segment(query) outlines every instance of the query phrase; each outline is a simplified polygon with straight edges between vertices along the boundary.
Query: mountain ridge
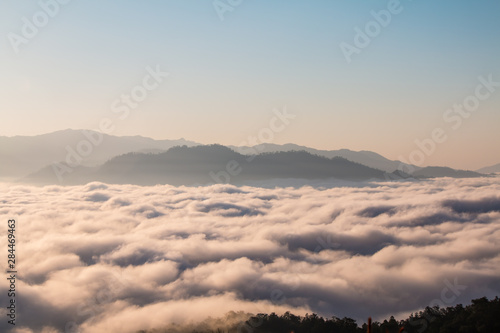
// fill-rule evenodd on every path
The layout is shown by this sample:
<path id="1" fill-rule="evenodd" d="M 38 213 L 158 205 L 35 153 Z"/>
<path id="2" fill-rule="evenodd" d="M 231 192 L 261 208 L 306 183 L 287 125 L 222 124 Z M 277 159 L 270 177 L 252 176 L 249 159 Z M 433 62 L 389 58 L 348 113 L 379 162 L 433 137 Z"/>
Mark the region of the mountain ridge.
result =
<path id="1" fill-rule="evenodd" d="M 147 149 L 160 149 L 165 150 L 178 145 L 197 145 L 197 143 L 183 139 L 175 140 L 160 140 L 139 136 L 125 136 L 121 137 L 101 133 L 94 131 L 66 129 L 34 136 L 0 136 L 0 160 L 10 162 L 0 164 L 0 178 L 19 178 L 32 173 L 49 164 L 66 160 L 69 154 L 74 154 L 83 142 L 88 142 L 87 147 L 91 146 L 92 152 L 87 156 L 82 156 L 81 166 L 94 166 L 102 164 L 111 158 L 125 153 Z M 97 144 L 87 137 L 94 136 L 93 141 L 101 134 L 103 139 Z"/>
<path id="2" fill-rule="evenodd" d="M 73 185 L 93 181 L 100 181 L 112 183 L 128 183 L 140 185 L 168 184 L 175 185 L 201 185 L 213 183 L 224 183 L 241 184 L 248 180 L 264 180 L 272 178 L 296 178 L 311 179 L 334 178 L 339 177 L 344 179 L 363 180 L 374 178 L 382 179 L 384 175 L 383 171 L 372 168 L 338 157 L 330 159 L 303 151 L 265 153 L 257 155 L 243 155 L 225 146 L 215 144 L 189 147 L 185 146 L 179 146 L 173 147 L 166 152 L 154 154 L 133 152 L 114 157 L 99 167 L 93 168 L 81 166 L 66 175 L 64 183 Z M 52 167 L 48 166 L 25 178 L 26 181 L 44 183 L 56 183 L 56 174 L 50 175 Z M 79 174 L 84 177 L 79 179 Z"/>
<path id="3" fill-rule="evenodd" d="M 490 173 L 500 173 L 500 163 L 497 164 L 481 168 L 475 171 L 477 172 L 489 174 Z"/>
<path id="4" fill-rule="evenodd" d="M 105 134 L 94 131 L 66 129 L 34 136 L 0 136 L 0 159 L 9 162 L 0 164 L 0 179 L 10 179 L 29 178 L 47 166 L 53 166 L 56 162 L 71 169 L 75 166 L 86 168 L 100 167 L 117 156 L 132 153 L 162 154 L 175 147 L 182 146 L 191 147 L 206 146 L 183 138 L 176 140 L 157 140 L 139 135 L 133 136 L 117 136 Z M 415 170 L 415 177 L 429 177 L 456 176 L 475 177 L 480 175 L 471 171 L 461 170 L 457 173 L 446 167 L 428 167 L 422 168 L 397 161 L 390 160 L 375 152 L 365 150 L 355 151 L 349 149 L 329 150 L 321 150 L 291 143 L 281 145 L 270 143 L 262 143 L 255 146 L 221 146 L 243 155 L 250 155 L 255 156 L 265 153 L 292 152 L 303 151 L 316 156 L 321 156 L 328 159 L 339 157 L 358 164 L 385 172 L 385 179 L 404 179 L 412 176 L 401 170 Z M 82 148 L 84 142 L 91 150 L 88 156 L 77 157 L 78 153 Z"/>
<path id="5" fill-rule="evenodd" d="M 186 146 L 175 146 L 165 152 L 157 153 L 132 152 L 114 157 L 97 167 L 60 165 L 58 170 L 51 164 L 28 176 L 21 181 L 31 183 L 72 185 L 83 184 L 93 181 L 121 184 L 147 185 L 168 184 L 178 186 L 192 186 L 209 185 L 217 183 L 227 183 L 237 185 L 245 185 L 286 179 L 305 180 L 305 184 L 309 184 L 313 181 L 333 179 L 352 182 L 369 181 L 403 180 L 411 178 L 456 177 L 479 177 L 484 175 L 472 172 L 442 167 L 423 168 L 425 173 L 410 175 L 397 170 L 390 173 L 336 156 L 329 158 L 302 150 L 298 151 L 289 151 L 267 152 L 254 155 L 244 155 L 226 146 L 215 144 L 212 145 Z"/>

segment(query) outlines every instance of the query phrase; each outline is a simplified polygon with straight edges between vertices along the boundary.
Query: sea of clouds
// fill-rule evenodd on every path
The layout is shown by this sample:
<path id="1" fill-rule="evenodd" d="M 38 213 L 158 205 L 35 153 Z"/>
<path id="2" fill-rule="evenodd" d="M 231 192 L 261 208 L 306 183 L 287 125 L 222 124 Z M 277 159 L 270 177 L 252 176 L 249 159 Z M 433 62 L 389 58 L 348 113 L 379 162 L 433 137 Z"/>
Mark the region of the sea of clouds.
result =
<path id="1" fill-rule="evenodd" d="M 68 187 L 52 186 L 41 187 L 0 184 L 0 214 L 3 218 L 0 246 L 7 258 L 7 218 L 17 219 L 17 239 L 18 271 L 17 292 L 18 314 L 15 332 L 133 332 L 143 329 L 163 328 L 173 324 L 184 325 L 212 318 L 224 318 L 229 311 L 248 313 L 290 312 L 301 315 L 313 312 L 326 316 L 351 317 L 360 320 L 368 317 L 385 318 L 391 315 L 403 316 L 429 305 L 438 304 L 446 306 L 469 302 L 472 298 L 500 296 L 500 178 L 479 178 L 475 179 L 441 179 L 428 181 L 373 183 L 355 187 L 317 188 L 310 187 L 269 189 L 223 185 L 196 188 L 192 187 L 112 185 L 99 183 Z M 0 331 L 11 330 L 6 317 L 7 283 L 3 277 L 0 292 L 2 305 Z M 237 320 L 242 313 L 231 313 L 226 318 Z M 6 260 L 1 259 L 1 269 L 6 271 Z"/>

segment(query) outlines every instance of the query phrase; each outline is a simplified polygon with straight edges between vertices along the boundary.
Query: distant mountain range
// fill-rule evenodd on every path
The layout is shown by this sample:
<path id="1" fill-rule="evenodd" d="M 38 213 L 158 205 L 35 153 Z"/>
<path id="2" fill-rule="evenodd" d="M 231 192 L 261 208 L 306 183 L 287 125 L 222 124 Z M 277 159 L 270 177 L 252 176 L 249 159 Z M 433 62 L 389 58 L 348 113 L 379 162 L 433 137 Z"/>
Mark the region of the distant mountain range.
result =
<path id="1" fill-rule="evenodd" d="M 96 180 L 111 183 L 127 183 L 143 185 L 165 184 L 180 185 L 202 185 L 221 182 L 237 184 L 248 184 L 254 182 L 265 182 L 271 179 L 304 179 L 306 184 L 309 180 L 334 179 L 354 181 L 367 180 L 387 180 L 413 178 L 453 177 L 457 178 L 485 176 L 477 172 L 451 169 L 446 167 L 429 167 L 421 168 L 388 159 L 376 153 L 368 151 L 353 151 L 345 149 L 332 151 L 320 150 L 292 144 L 279 145 L 273 144 L 262 144 L 251 147 L 242 147 L 214 145 L 203 146 L 191 141 L 183 140 L 156 140 L 139 136 L 118 137 L 89 131 L 65 130 L 38 136 L 0 137 L 0 158 L 7 163 L 0 164 L 0 179 L 8 179 L 17 178 L 24 182 L 43 184 L 80 184 Z M 410 175 L 398 170 L 403 165 L 417 171 Z"/>
<path id="2" fill-rule="evenodd" d="M 305 151 L 315 155 L 323 156 L 328 158 L 339 157 L 384 171 L 388 172 L 392 172 L 402 167 L 403 170 L 409 170 L 403 167 L 410 167 L 410 169 L 419 169 L 417 166 L 406 164 L 399 161 L 392 161 L 376 153 L 369 151 L 353 151 L 346 149 L 326 151 L 328 150 L 320 150 L 294 144 L 287 144 L 281 145 L 265 143 L 251 147 L 245 146 L 241 147 L 233 146 L 228 146 L 229 148 L 246 155 L 252 155 L 261 153 L 272 152 L 301 151 Z"/>
<path id="3" fill-rule="evenodd" d="M 324 180 L 362 181 L 395 180 L 411 178 L 447 177 L 475 177 L 484 175 L 473 172 L 455 170 L 443 167 L 430 167 L 417 170 L 418 174 L 409 175 L 399 171 L 389 173 L 338 157 L 329 158 L 304 151 L 295 151 L 264 153 L 256 155 L 244 155 L 222 145 L 210 145 L 206 146 L 178 146 L 161 153 L 130 153 L 115 157 L 99 167 L 88 167 L 80 166 L 73 168 L 61 163 L 55 170 L 54 166 L 48 166 L 24 178 L 23 182 L 39 184 L 61 184 L 70 185 L 83 184 L 93 181 L 122 184 L 150 185 L 163 184 L 197 186 L 218 183 L 229 183 L 237 185 L 273 186 L 280 183 L 290 187 L 297 183 L 290 180 L 303 180 L 302 185 L 311 184 L 311 181 Z"/>
<path id="4" fill-rule="evenodd" d="M 486 167 L 476 170 L 477 172 L 482 173 L 488 174 L 493 173 L 500 173 L 500 163 L 495 165 L 487 167 Z"/>
<path id="5" fill-rule="evenodd" d="M 412 176 L 416 178 L 436 178 L 440 177 L 463 178 L 470 178 L 475 177 L 486 176 L 484 175 L 473 171 L 461 170 L 457 170 L 447 167 L 439 167 L 431 166 L 427 167 L 421 168 L 412 173 Z"/>
<path id="6" fill-rule="evenodd" d="M 80 167 L 64 175 L 63 184 L 80 184 L 95 180 L 110 183 L 125 183 L 141 185 L 169 184 L 176 185 L 204 185 L 216 183 L 230 183 L 240 185 L 250 181 L 285 178 L 302 179 L 322 179 L 333 178 L 353 180 L 383 179 L 386 172 L 349 161 L 340 157 L 328 158 L 301 151 L 278 152 L 247 156 L 234 151 L 227 147 L 219 145 L 210 145 L 193 147 L 181 146 L 172 148 L 165 152 L 157 154 L 145 153 L 130 153 L 116 157 L 96 168 Z M 51 165 L 37 172 L 29 176 L 24 180 L 33 183 L 43 183 L 50 184 L 59 182 Z"/>
<path id="7" fill-rule="evenodd" d="M 159 140 L 138 136 L 126 136 L 120 137 L 98 133 L 93 131 L 87 131 L 67 129 L 42 135 L 28 136 L 0 137 L 0 178 L 19 178 L 34 172 L 54 162 L 65 161 L 68 155 L 75 154 L 83 141 L 90 142 L 93 151 L 81 161 L 83 166 L 97 166 L 116 156 L 131 152 L 150 151 L 162 152 L 172 147 L 182 145 L 193 146 L 199 144 L 184 139 L 176 140 Z M 99 135 L 103 135 L 100 143 L 96 144 L 99 139 Z M 86 147 L 80 146 L 80 150 Z"/>

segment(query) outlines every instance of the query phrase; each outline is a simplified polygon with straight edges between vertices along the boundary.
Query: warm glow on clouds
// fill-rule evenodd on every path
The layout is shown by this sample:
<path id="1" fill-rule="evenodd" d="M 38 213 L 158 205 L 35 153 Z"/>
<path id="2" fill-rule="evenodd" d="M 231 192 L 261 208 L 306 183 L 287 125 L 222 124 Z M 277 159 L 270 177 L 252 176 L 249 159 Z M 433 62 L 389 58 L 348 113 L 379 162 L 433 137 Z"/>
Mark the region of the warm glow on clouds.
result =
<path id="1" fill-rule="evenodd" d="M 197 188 L 165 186 L 146 187 L 95 183 L 75 187 L 2 185 L 2 215 L 18 220 L 19 322 L 19 332 L 64 332 L 65 327 L 78 326 L 84 333 L 133 332 L 142 329 L 164 328 L 173 323 L 190 324 L 207 319 L 221 317 L 230 311 L 249 313 L 291 311 L 298 314 L 315 312 L 327 316 L 380 317 L 419 310 L 437 300 L 444 306 L 467 302 L 472 298 L 498 295 L 500 268 L 500 178 L 481 178 L 460 180 L 442 179 L 432 181 L 375 183 L 360 187 L 343 187 L 320 189 L 309 187 L 268 189 L 219 185 Z M 446 290 L 449 283 L 460 286 L 457 296 Z M 6 238 L 1 237 L 0 246 L 6 248 Z M 2 283 L 0 293 L 6 293 L 6 285 Z M 246 316 L 233 314 L 239 320 Z"/>

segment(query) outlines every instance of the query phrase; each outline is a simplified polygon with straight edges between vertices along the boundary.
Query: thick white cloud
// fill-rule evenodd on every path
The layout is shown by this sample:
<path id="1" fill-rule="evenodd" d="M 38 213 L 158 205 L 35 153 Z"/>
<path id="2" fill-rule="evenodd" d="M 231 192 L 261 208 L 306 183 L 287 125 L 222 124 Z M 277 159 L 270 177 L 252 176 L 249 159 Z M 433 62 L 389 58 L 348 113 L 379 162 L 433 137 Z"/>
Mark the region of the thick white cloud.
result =
<path id="1" fill-rule="evenodd" d="M 165 328 L 174 323 L 186 325 L 202 321 L 216 325 L 230 319 L 206 319 L 221 317 L 232 310 L 252 313 L 290 310 L 298 314 L 313 312 L 328 316 L 365 318 L 370 315 L 376 318 L 412 312 L 431 304 L 451 305 L 468 302 L 471 298 L 500 295 L 500 178 L 478 179 L 440 179 L 431 181 L 374 183 L 356 187 L 318 188 L 307 187 L 270 189 L 221 185 L 197 188 L 164 186 L 147 187 L 93 183 L 84 186 L 64 187 L 55 186 L 39 187 L 2 184 L 1 213 L 5 218 L 16 218 L 18 239 L 18 332 L 69 332 L 76 327 L 83 332 L 134 332 L 141 329 Z M 243 318 L 243 313 L 229 315 L 233 321 Z M 1 248 L 7 249 L 6 236 L 0 239 Z M 8 286 L 1 284 L 0 294 L 5 295 Z M 8 327 L 3 319 L 0 328 L 4 332 Z M 5 318 L 5 306 L 0 315 Z"/>

